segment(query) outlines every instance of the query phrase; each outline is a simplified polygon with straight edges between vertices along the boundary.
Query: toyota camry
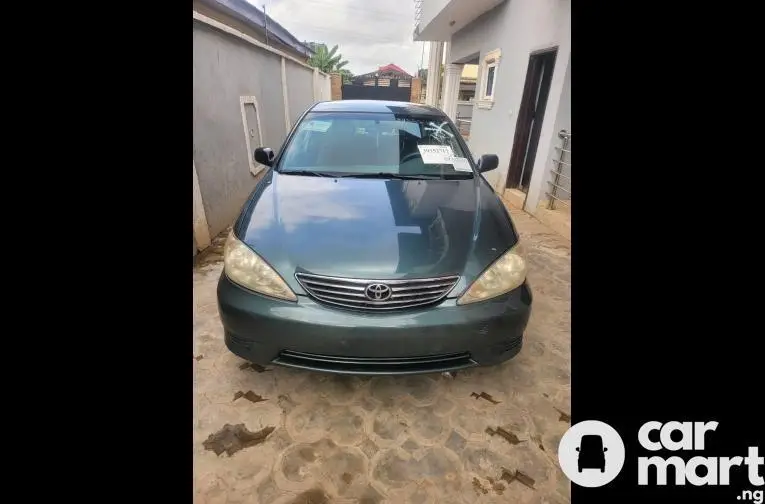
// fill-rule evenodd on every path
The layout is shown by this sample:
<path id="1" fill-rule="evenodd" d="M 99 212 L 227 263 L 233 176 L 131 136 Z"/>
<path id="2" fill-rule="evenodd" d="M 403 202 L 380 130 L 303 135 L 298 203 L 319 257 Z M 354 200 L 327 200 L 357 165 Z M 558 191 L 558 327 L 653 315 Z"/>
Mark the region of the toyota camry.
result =
<path id="1" fill-rule="evenodd" d="M 526 264 L 510 214 L 482 174 L 498 166 L 496 154 L 473 158 L 453 122 L 441 110 L 423 105 L 398 102 L 351 100 L 316 103 L 298 119 L 278 152 L 258 146 L 253 157 L 268 170 L 248 198 L 227 239 L 217 295 L 225 342 L 231 352 L 257 365 L 280 365 L 328 372 L 358 374 L 395 374 L 445 372 L 480 365 L 496 365 L 513 357 L 521 350 L 524 331 L 530 315 L 532 296 L 526 277 Z"/>

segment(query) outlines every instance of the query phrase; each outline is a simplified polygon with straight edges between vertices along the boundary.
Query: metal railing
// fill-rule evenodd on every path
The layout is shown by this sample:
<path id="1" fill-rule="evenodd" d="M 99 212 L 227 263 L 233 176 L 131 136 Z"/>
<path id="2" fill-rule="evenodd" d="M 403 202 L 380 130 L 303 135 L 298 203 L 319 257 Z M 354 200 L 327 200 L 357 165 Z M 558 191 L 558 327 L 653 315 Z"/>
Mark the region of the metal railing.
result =
<path id="1" fill-rule="evenodd" d="M 556 203 L 561 203 L 570 206 L 571 202 L 571 133 L 566 130 L 562 130 L 557 134 L 561 141 L 561 145 L 554 147 L 558 154 L 553 160 L 554 167 L 551 171 L 552 173 L 552 179 L 547 182 L 550 186 L 550 190 L 546 192 L 548 199 L 547 209 L 555 210 Z M 566 192 L 565 196 L 559 193 L 561 191 Z"/>
<path id="2" fill-rule="evenodd" d="M 423 0 L 414 0 L 415 13 L 414 18 L 414 27 L 412 36 L 412 40 L 416 40 L 420 30 L 420 24 L 422 17 L 422 6 Z M 424 52 L 424 45 L 423 50 Z"/>

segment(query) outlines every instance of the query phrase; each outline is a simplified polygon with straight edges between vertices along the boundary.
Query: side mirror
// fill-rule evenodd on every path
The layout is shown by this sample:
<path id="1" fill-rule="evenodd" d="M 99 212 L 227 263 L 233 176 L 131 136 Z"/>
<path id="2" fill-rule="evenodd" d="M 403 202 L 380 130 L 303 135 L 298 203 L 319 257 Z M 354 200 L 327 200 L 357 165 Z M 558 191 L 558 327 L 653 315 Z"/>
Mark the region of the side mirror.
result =
<path id="1" fill-rule="evenodd" d="M 608 450 L 605 446 L 603 449 L 604 453 L 605 452 Z"/>
<path id="2" fill-rule="evenodd" d="M 487 172 L 496 169 L 498 166 L 498 156 L 494 154 L 486 154 L 481 156 L 478 163 L 479 173 Z"/>
<path id="3" fill-rule="evenodd" d="M 272 166 L 275 158 L 275 155 L 272 149 L 265 147 L 257 147 L 254 152 L 254 157 L 255 161 L 263 165 L 268 166 Z"/>
<path id="4" fill-rule="evenodd" d="M 580 450 L 580 448 L 578 447 L 576 447 L 576 451 L 579 452 Z"/>

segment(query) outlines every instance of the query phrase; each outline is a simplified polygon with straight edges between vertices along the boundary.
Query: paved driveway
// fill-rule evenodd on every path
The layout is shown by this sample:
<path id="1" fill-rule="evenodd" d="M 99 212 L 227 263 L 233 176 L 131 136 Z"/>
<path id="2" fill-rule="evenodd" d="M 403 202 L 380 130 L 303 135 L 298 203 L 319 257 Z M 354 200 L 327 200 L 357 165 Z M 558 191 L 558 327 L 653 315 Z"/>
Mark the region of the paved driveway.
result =
<path id="1" fill-rule="evenodd" d="M 194 269 L 194 469 L 195 503 L 323 504 L 328 503 L 424 503 L 569 502 L 569 483 L 556 464 L 557 444 L 570 423 L 570 244 L 528 215 L 512 211 L 525 245 L 535 303 L 523 350 L 516 358 L 499 367 L 470 369 L 450 377 L 439 375 L 361 378 L 329 375 L 281 368 L 254 368 L 225 349 L 215 296 L 216 283 L 222 267 L 213 254 Z"/>

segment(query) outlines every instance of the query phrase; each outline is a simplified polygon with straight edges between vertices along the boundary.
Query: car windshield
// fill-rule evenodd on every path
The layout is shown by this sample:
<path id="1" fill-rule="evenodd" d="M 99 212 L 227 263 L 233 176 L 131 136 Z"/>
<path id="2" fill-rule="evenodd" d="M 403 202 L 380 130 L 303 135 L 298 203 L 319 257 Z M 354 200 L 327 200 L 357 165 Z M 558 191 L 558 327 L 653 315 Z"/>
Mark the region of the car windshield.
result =
<path id="1" fill-rule="evenodd" d="M 439 118 L 403 116 L 390 113 L 347 113 L 315 112 L 307 115 L 298 126 L 292 139 L 287 146 L 277 168 L 282 173 L 341 176 L 397 176 L 417 178 L 472 178 L 474 173 L 458 138 L 459 133 L 445 120 Z"/>
<path id="2" fill-rule="evenodd" d="M 599 436 L 590 436 L 586 435 L 582 437 L 581 442 L 582 449 L 588 451 L 596 451 L 601 450 L 602 446 L 602 438 Z"/>

